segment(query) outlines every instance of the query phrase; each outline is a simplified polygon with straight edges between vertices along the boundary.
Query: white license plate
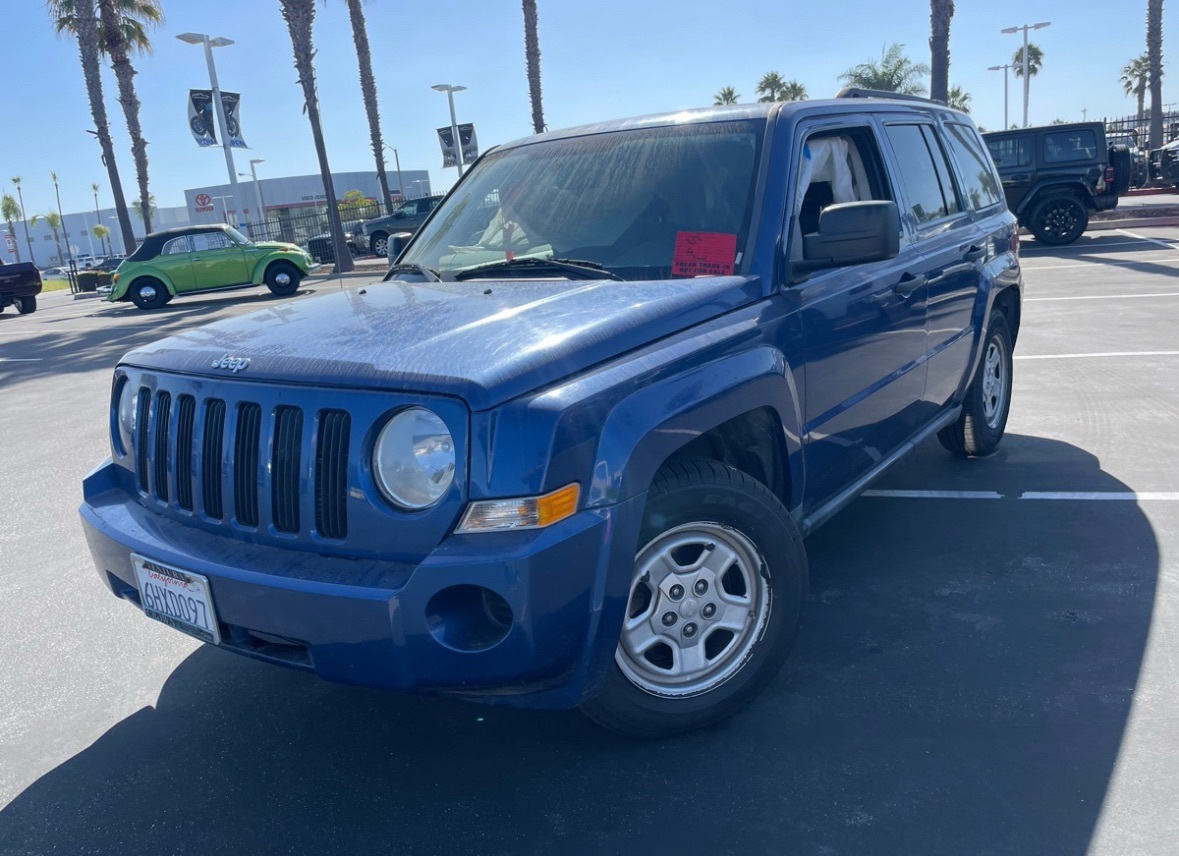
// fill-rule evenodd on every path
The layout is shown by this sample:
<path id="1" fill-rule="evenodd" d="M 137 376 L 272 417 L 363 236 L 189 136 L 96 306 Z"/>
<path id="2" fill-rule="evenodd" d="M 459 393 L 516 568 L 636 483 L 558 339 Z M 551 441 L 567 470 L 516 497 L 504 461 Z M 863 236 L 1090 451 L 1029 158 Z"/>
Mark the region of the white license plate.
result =
<path id="1" fill-rule="evenodd" d="M 219 645 L 220 635 L 207 577 L 179 569 L 133 553 L 132 558 L 143 610 L 147 616 L 204 641 Z"/>

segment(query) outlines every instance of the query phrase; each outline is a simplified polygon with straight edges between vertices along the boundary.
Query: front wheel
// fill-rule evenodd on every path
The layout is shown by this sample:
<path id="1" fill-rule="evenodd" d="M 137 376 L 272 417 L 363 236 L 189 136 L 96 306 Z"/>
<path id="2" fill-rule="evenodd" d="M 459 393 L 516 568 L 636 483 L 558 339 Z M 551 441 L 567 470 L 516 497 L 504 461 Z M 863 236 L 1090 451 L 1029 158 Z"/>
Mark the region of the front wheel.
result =
<path id="1" fill-rule="evenodd" d="M 14 301 L 16 305 L 18 313 L 22 315 L 30 314 L 36 311 L 37 303 L 35 296 L 25 296 L 21 297 L 16 297 Z"/>
<path id="2" fill-rule="evenodd" d="M 272 293 L 279 296 L 288 296 L 297 290 L 302 277 L 301 272 L 292 264 L 285 262 L 275 262 L 268 267 L 265 274 L 265 283 Z"/>
<path id="3" fill-rule="evenodd" d="M 1010 408 L 1013 372 L 1011 335 L 1004 314 L 996 310 L 991 313 L 987 329 L 983 355 L 967 393 L 959 419 L 939 432 L 938 437 L 944 448 L 960 456 L 985 456 L 994 452 L 1003 436 Z"/>
<path id="4" fill-rule="evenodd" d="M 1089 213 L 1085 204 L 1075 196 L 1065 194 L 1050 197 L 1038 203 L 1031 213 L 1028 225 L 1030 230 L 1038 241 L 1052 245 L 1062 245 L 1074 242 L 1083 234 L 1088 225 Z"/>
<path id="5" fill-rule="evenodd" d="M 613 731 L 639 737 L 662 737 L 708 726 L 727 718 L 749 703 L 779 671 L 797 634 L 807 583 L 807 562 L 800 534 L 784 506 L 763 484 L 742 472 L 710 459 L 688 459 L 670 463 L 656 476 L 649 494 L 621 634 L 604 688 L 581 707 L 590 718 Z"/>

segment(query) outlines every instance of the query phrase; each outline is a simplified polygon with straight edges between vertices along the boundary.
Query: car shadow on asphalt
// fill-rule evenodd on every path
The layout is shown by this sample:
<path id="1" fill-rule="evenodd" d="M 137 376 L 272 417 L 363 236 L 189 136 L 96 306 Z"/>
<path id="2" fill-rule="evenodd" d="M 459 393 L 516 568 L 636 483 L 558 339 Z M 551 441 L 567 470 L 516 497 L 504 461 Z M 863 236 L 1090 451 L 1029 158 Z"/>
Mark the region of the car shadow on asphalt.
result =
<path id="1" fill-rule="evenodd" d="M 333 685 L 206 647 L 194 651 L 168 678 L 155 705 L 132 714 L 18 795 L 0 815 L 0 852 L 24 853 L 742 853 L 1082 853 L 1087 849 L 1114 771 L 1150 627 L 1160 552 L 1149 520 L 1135 502 L 1032 502 L 1018 499 L 1019 489 L 1126 491 L 1087 451 L 1053 440 L 1009 434 L 1000 453 L 987 461 L 959 461 L 927 443 L 882 481 L 883 488 L 913 484 L 959 490 L 999 490 L 1002 499 L 944 501 L 862 497 L 809 539 L 812 592 L 795 652 L 780 676 L 750 708 L 717 728 L 662 742 L 638 742 L 602 732 L 574 712 L 518 711 Z"/>

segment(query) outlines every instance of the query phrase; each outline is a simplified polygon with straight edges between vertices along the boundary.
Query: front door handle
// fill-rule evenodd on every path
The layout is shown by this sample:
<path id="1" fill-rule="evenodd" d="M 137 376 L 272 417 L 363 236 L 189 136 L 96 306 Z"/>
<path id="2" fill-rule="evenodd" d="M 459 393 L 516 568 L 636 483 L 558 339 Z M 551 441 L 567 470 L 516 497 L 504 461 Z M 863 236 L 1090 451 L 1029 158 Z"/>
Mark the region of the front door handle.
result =
<path id="1" fill-rule="evenodd" d="M 915 275 L 907 272 L 902 275 L 900 279 L 893 287 L 894 292 L 903 298 L 907 298 L 918 288 L 926 282 L 926 276 L 919 274 Z"/>
<path id="2" fill-rule="evenodd" d="M 964 255 L 964 261 L 973 262 L 982 259 L 986 254 L 986 250 L 985 246 L 981 247 L 976 245 L 971 245 Z"/>

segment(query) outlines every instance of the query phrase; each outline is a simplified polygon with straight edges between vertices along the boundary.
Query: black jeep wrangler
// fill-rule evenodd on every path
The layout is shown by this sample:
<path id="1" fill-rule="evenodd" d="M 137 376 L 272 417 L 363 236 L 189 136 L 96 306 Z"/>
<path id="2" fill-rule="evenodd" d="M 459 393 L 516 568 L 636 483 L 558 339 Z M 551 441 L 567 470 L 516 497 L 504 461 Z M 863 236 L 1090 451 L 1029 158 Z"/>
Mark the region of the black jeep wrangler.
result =
<path id="1" fill-rule="evenodd" d="M 1107 145 L 1103 123 L 1091 122 L 1026 128 L 985 134 L 984 138 L 1001 177 L 1008 207 L 1039 241 L 1060 246 L 1077 240 L 1087 227 L 1091 211 L 1114 208 L 1130 186 L 1133 168 L 1131 151 L 1124 145 Z"/>

